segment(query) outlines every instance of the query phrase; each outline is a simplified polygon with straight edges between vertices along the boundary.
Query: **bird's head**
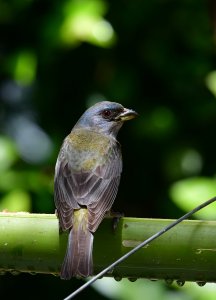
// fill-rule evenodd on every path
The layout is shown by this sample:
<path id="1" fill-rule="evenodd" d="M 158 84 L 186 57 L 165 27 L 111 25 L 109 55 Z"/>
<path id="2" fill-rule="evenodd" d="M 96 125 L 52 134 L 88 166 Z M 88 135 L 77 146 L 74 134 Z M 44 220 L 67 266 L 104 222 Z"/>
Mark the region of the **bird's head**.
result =
<path id="1" fill-rule="evenodd" d="M 80 127 L 89 128 L 95 131 L 106 134 L 111 134 L 114 136 L 116 136 L 119 130 L 125 121 L 135 118 L 138 114 L 133 110 L 125 108 L 120 104 L 115 102 L 103 101 L 104 102 L 99 102 L 94 105 L 87 110 L 85 112 L 77 122 L 76 127 Z"/>

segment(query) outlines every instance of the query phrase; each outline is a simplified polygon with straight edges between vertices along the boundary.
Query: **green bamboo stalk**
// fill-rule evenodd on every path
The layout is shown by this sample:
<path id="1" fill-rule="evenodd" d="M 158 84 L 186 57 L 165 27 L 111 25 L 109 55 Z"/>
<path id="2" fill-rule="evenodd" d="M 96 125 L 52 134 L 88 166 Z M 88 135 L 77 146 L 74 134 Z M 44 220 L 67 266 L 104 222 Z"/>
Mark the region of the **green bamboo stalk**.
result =
<path id="1" fill-rule="evenodd" d="M 60 260 L 60 247 L 58 229 L 58 222 L 55 215 L 47 214 L 12 213 L 11 213 L 0 213 L 0 272 L 9 271 L 13 273 L 19 272 L 40 273 L 50 273 L 57 274 L 58 272 Z"/>
<path id="2" fill-rule="evenodd" d="M 123 277 L 127 277 L 133 280 L 140 277 L 152 279 L 164 279 L 168 281 L 172 280 L 206 282 L 216 282 L 216 274 L 215 270 L 216 262 L 216 241 L 215 237 L 216 227 L 216 221 L 192 221 L 186 220 L 133 255 L 116 267 L 108 276 L 112 276 L 119 280 Z M 3 273 L 7 271 L 14 273 L 22 272 L 35 273 L 46 273 L 58 275 L 61 263 L 63 259 L 67 242 L 67 233 L 59 234 L 58 221 L 55 215 L 49 214 L 9 213 L 0 213 L 0 272 Z M 93 256 L 95 274 L 99 272 L 104 268 L 147 238 L 172 222 L 172 220 L 127 218 L 122 218 L 119 222 L 117 227 L 114 231 L 112 219 L 105 219 L 100 226 L 95 235 Z"/>

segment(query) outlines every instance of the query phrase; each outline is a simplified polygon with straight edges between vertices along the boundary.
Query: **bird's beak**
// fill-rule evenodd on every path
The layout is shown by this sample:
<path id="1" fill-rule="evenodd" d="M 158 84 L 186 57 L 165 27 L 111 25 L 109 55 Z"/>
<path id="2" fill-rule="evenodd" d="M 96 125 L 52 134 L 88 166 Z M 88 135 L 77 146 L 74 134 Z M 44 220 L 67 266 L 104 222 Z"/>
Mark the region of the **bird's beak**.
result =
<path id="1" fill-rule="evenodd" d="M 138 116 L 138 113 L 133 110 L 124 108 L 123 112 L 118 115 L 115 119 L 117 121 L 125 121 L 130 120 Z"/>

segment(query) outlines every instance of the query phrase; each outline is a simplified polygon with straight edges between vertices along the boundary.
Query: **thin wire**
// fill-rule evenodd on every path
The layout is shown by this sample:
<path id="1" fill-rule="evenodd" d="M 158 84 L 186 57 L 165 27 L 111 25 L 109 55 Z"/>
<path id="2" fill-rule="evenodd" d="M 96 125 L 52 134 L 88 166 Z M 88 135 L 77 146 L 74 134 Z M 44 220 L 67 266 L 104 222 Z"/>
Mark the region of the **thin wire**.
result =
<path id="1" fill-rule="evenodd" d="M 73 298 L 82 291 L 92 284 L 98 279 L 100 278 L 117 265 L 126 259 L 131 255 L 133 254 L 141 248 L 148 244 L 175 226 L 195 213 L 210 204 L 216 201 L 216 197 L 213 197 L 195 208 L 178 219 L 166 226 L 161 230 L 144 241 L 124 255 L 117 260 L 99 273 L 68 296 L 63 300 L 68 300 Z"/>

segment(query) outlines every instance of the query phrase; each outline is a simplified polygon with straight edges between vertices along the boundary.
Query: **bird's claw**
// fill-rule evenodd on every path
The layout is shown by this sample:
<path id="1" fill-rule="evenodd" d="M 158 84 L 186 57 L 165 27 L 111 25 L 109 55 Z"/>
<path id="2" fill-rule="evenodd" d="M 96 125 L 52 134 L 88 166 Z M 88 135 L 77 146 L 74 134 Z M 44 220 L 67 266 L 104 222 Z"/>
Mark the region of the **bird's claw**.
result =
<path id="1" fill-rule="evenodd" d="M 114 232 L 116 231 L 118 224 L 121 218 L 124 217 L 124 213 L 109 211 L 108 213 L 107 211 L 106 217 L 111 218 L 112 218 L 112 228 Z"/>

